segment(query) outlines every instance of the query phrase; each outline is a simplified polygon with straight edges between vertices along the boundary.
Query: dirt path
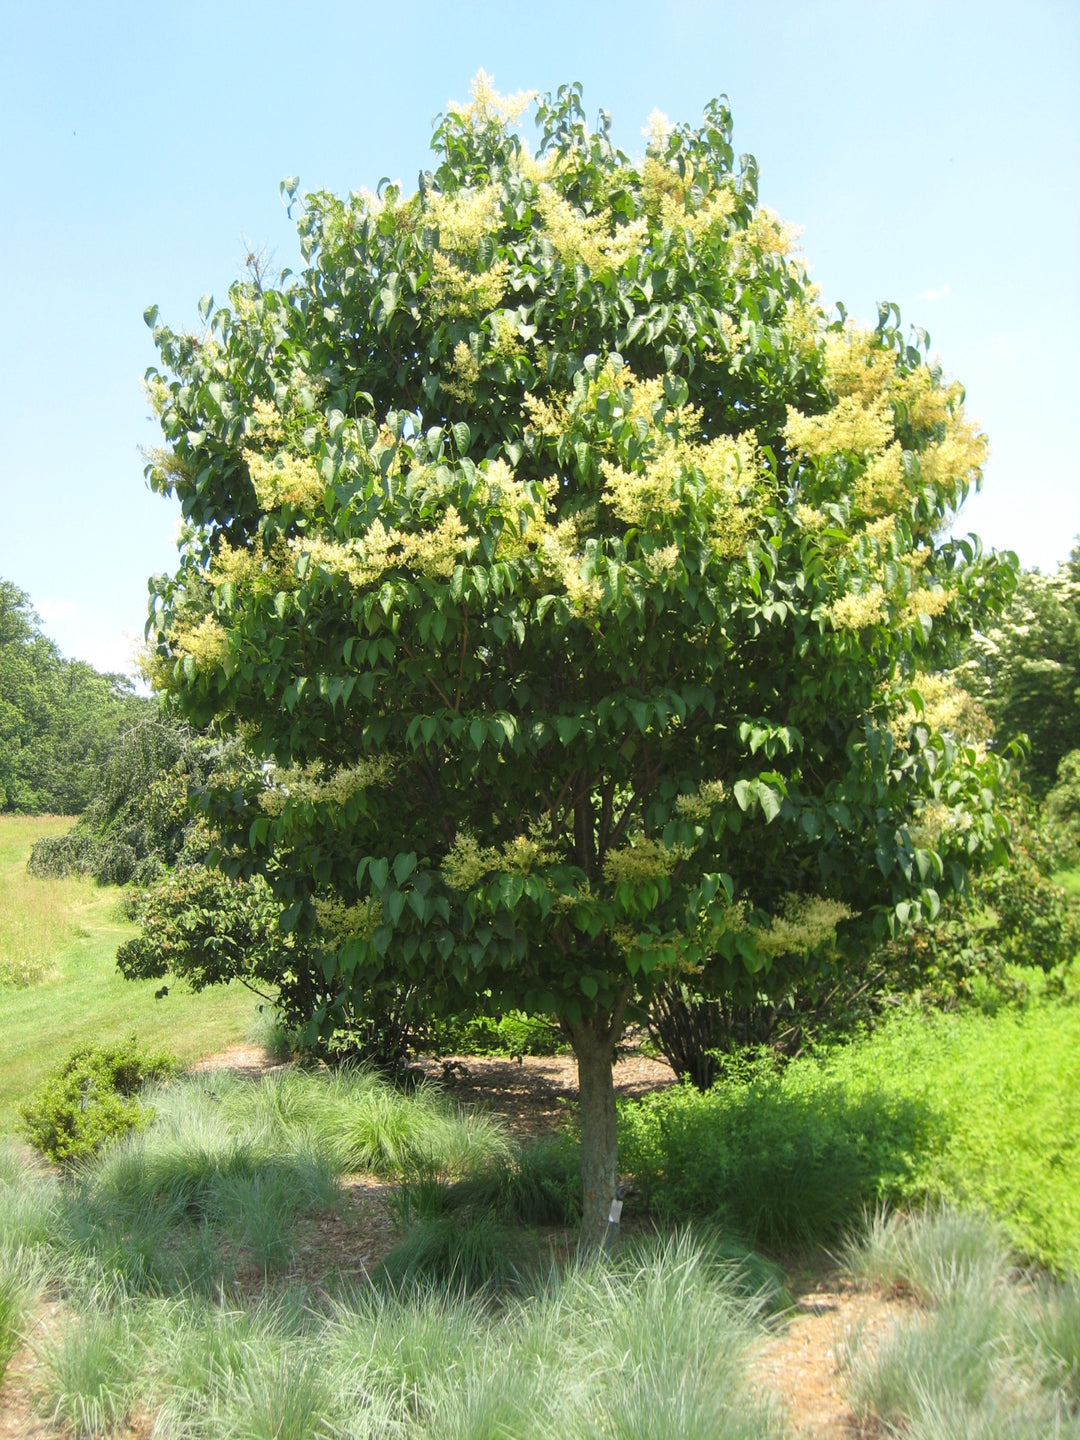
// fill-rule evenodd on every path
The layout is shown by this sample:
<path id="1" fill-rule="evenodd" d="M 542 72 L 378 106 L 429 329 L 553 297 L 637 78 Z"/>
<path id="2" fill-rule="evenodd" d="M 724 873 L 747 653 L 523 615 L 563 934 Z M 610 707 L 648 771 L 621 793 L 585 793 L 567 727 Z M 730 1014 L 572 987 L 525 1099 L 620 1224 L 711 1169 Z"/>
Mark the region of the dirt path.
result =
<path id="1" fill-rule="evenodd" d="M 876 1430 L 860 1429 L 844 1393 L 843 1364 L 848 1343 L 857 1335 L 860 1348 L 875 1346 L 889 1329 L 910 1311 L 909 1301 L 857 1291 L 834 1270 L 824 1270 L 812 1287 L 799 1295 L 780 1332 L 765 1344 L 750 1369 L 753 1384 L 778 1396 L 794 1433 L 805 1440 L 851 1440 L 851 1436 L 875 1436 Z"/>

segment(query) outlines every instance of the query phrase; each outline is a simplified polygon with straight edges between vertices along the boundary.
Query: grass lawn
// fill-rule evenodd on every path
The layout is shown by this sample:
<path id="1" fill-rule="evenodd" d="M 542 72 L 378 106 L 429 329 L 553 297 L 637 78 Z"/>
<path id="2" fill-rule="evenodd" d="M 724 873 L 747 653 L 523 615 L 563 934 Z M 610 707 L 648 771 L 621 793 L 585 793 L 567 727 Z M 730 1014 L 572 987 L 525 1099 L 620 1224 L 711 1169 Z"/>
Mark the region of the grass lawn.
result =
<path id="1" fill-rule="evenodd" d="M 14 1129 L 17 1106 L 47 1072 L 77 1044 L 120 1040 L 134 1032 L 146 1045 L 168 1048 L 186 1062 L 243 1039 L 251 1025 L 256 1003 L 250 992 L 236 985 L 195 995 L 174 988 L 163 1000 L 155 1000 L 156 981 L 126 982 L 115 969 L 115 949 L 136 930 L 123 916 L 119 890 L 81 878 L 61 880 L 39 879 L 25 875 L 25 865 L 32 843 L 42 835 L 62 833 L 73 822 L 65 817 L 0 817 L 0 977 L 7 961 L 41 978 L 27 985 L 0 984 L 0 1134 Z"/>

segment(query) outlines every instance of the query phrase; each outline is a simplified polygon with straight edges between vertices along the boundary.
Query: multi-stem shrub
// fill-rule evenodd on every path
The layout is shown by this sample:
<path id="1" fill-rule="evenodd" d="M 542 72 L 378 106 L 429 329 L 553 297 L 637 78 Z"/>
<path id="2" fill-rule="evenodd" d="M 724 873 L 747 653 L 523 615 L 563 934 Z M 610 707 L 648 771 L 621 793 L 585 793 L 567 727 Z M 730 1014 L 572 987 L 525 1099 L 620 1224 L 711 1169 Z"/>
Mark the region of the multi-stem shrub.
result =
<path id="1" fill-rule="evenodd" d="M 703 1094 L 689 1086 L 650 1095 L 638 1104 L 623 1104 L 620 1114 L 620 1142 L 626 1170 L 633 1175 L 650 1210 L 665 1218 L 709 1217 L 750 1239 L 771 1242 L 826 1239 L 837 1233 L 868 1200 L 907 1178 L 908 1157 L 934 1141 L 933 1117 L 907 1097 L 874 1092 L 869 1086 L 850 1088 L 816 1064 L 793 1064 L 781 1073 L 766 1056 Z"/>

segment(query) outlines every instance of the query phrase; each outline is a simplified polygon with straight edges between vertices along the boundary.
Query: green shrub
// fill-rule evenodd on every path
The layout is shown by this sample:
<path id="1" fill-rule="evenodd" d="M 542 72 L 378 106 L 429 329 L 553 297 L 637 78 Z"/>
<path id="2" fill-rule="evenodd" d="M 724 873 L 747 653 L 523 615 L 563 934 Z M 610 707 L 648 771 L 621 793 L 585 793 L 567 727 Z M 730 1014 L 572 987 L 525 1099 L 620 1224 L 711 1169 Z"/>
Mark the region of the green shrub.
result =
<path id="1" fill-rule="evenodd" d="M 998 1012 L 902 1013 L 860 1041 L 792 1061 L 781 1071 L 764 1061 L 700 1094 L 685 1086 L 619 1107 L 622 1166 L 635 1177 L 653 1211 L 663 1216 L 715 1218 L 748 1236 L 769 1240 L 825 1239 L 853 1223 L 865 1205 L 884 1198 L 902 1204 L 932 1196 L 997 1218 L 1014 1247 L 1058 1272 L 1078 1267 L 1080 1253 L 1080 1005 L 1032 1001 L 1025 1009 L 1005 1008 Z"/>
<path id="2" fill-rule="evenodd" d="M 117 953 L 118 968 L 127 979 L 181 978 L 196 992 L 238 979 L 260 993 L 275 992 L 275 1013 L 287 1044 L 331 1065 L 366 1064 L 394 1077 L 404 1071 L 408 1055 L 423 1046 L 428 1024 L 414 989 L 371 989 L 350 1019 L 330 1041 L 312 1039 L 305 1027 L 311 1015 L 327 997 L 317 938 L 284 931 L 281 923 L 285 906 L 262 875 L 237 879 L 203 863 L 209 838 L 194 828 L 191 840 L 175 867 L 151 885 L 128 894 L 127 909 L 141 932 L 121 945 Z"/>
<path id="3" fill-rule="evenodd" d="M 552 1055 L 569 1049 L 568 1043 L 555 1023 L 543 1016 L 531 1016 L 517 1010 L 511 1010 L 497 1017 L 478 1016 L 468 1020 L 446 1020 L 433 1027 L 432 1040 L 439 1054 L 494 1054 L 511 1056 L 528 1055 Z"/>
<path id="4" fill-rule="evenodd" d="M 1057 782 L 1045 797 L 1042 808 L 1043 821 L 1052 834 L 1059 865 L 1074 866 L 1080 863 L 1080 750 L 1074 750 L 1067 753 L 1058 764 Z"/>
<path id="5" fill-rule="evenodd" d="M 909 1179 L 909 1157 L 934 1141 L 933 1117 L 904 1095 L 898 1097 L 864 1088 L 852 1091 L 821 1068 L 795 1063 L 782 1072 L 766 1059 L 748 1066 L 747 1077 L 723 1080 L 703 1094 L 687 1085 L 620 1106 L 620 1151 L 624 1168 L 633 1175 L 650 1209 L 663 1219 L 710 1218 L 750 1240 L 771 1243 L 824 1240 L 836 1235 L 867 1202 Z"/>
<path id="6" fill-rule="evenodd" d="M 135 1036 L 116 1046 L 80 1046 L 52 1073 L 20 1108 L 21 1130 L 37 1149 L 53 1161 L 68 1164 L 83 1160 L 99 1151 L 107 1141 L 148 1124 L 153 1112 L 141 1103 L 138 1092 L 146 1082 L 168 1078 L 176 1069 L 175 1057 L 166 1052 L 140 1049 Z"/>
<path id="7" fill-rule="evenodd" d="M 1014 786 L 1006 809 L 1011 828 L 1009 863 L 975 876 L 969 900 L 947 900 L 936 920 L 917 924 L 904 936 L 880 948 L 893 992 L 918 995 L 922 1001 L 947 1006 L 996 991 L 1005 999 L 1024 998 L 1024 990 L 1009 967 L 1038 967 L 1046 972 L 1061 972 L 1080 951 L 1080 907 L 1075 896 L 1059 883 L 1054 872 L 1062 862 L 1061 837 L 1045 808 L 1039 813 L 1025 790 Z"/>

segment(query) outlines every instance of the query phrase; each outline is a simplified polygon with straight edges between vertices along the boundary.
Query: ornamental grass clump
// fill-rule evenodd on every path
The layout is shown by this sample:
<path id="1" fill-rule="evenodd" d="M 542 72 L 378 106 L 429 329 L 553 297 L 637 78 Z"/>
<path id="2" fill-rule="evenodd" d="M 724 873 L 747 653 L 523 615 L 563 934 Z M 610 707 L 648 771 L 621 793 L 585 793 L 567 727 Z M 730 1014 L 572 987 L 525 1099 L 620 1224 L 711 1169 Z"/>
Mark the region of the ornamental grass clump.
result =
<path id="1" fill-rule="evenodd" d="M 0 1386 L 11 1359 L 24 1341 L 31 1307 L 43 1287 L 46 1279 L 40 1257 L 32 1248 L 0 1248 Z"/>
<path id="2" fill-rule="evenodd" d="M 325 1156 L 339 1173 L 369 1172 L 393 1178 L 421 1166 L 449 1178 L 459 1177 L 488 1159 L 507 1156 L 511 1148 L 504 1130 L 495 1118 L 478 1112 L 464 1113 L 432 1085 L 423 1084 L 406 1094 L 369 1068 L 342 1066 L 334 1071 L 313 1073 L 297 1068 L 263 1076 L 254 1084 L 229 1077 L 203 1077 L 194 1082 L 213 1096 L 212 1107 L 245 1134 L 266 1136 L 267 1144 L 293 1146 L 299 1136 Z"/>
<path id="3" fill-rule="evenodd" d="M 1020 1270 L 1004 1243 L 1000 1228 L 984 1217 L 935 1206 L 908 1214 L 876 1214 L 843 1251 L 848 1269 L 860 1285 L 909 1295 L 916 1303 L 894 1327 L 868 1345 L 858 1328 L 845 1344 L 846 1390 L 859 1422 L 922 1440 L 951 1440 L 962 1435 L 997 1440 L 1033 1440 L 1077 1435 L 1078 1294 L 1075 1276 L 1060 1282 L 1038 1272 Z"/>
<path id="4" fill-rule="evenodd" d="M 116 1429 L 128 1418 L 140 1397 L 145 1361 L 145 1346 L 134 1315 L 115 1308 L 104 1308 L 82 1314 L 77 1323 L 66 1324 L 58 1335 L 42 1340 L 37 1347 L 42 1366 L 44 1404 L 50 1419 L 64 1426 L 76 1440 L 93 1440 Z"/>
<path id="5" fill-rule="evenodd" d="M 1001 1290 L 1015 1263 L 1001 1229 L 986 1217 L 934 1203 L 913 1214 L 879 1208 L 854 1235 L 849 1236 L 839 1252 L 846 1271 L 861 1285 L 885 1290 L 898 1289 L 908 1292 L 924 1305 L 939 1305 L 957 1298 Z"/>

